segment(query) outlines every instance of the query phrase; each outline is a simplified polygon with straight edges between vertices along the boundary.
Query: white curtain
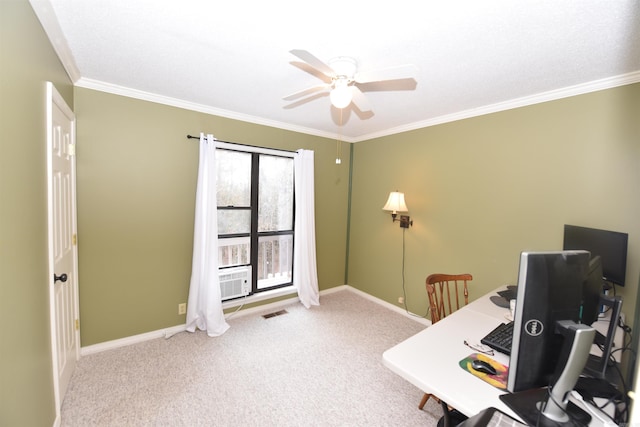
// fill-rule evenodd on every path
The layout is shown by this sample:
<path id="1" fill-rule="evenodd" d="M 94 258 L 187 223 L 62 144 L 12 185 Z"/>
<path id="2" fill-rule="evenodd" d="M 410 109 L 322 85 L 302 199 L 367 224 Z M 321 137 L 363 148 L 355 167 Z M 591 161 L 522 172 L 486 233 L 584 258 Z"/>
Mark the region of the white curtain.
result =
<path id="1" fill-rule="evenodd" d="M 295 187 L 296 207 L 294 231 L 295 235 L 293 277 L 293 284 L 297 288 L 299 299 L 307 309 L 312 305 L 319 305 L 319 295 L 316 260 L 315 218 L 314 185 L 314 151 L 299 149 L 294 158 Z"/>
<path id="2" fill-rule="evenodd" d="M 222 312 L 221 296 L 218 272 L 218 238 L 216 188 L 216 148 L 215 141 L 212 135 L 205 136 L 201 133 L 199 153 L 199 164 L 196 194 L 196 202 L 192 272 L 190 284 L 186 322 L 188 332 L 195 332 L 196 328 L 207 332 L 210 337 L 222 335 L 229 327 Z"/>

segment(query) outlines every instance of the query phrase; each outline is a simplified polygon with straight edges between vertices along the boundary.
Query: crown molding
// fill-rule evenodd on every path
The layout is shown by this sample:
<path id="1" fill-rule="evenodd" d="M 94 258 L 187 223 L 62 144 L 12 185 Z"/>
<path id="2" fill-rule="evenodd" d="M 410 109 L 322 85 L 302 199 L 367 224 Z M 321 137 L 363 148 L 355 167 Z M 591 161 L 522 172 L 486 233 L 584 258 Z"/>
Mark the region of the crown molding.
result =
<path id="1" fill-rule="evenodd" d="M 287 123 L 271 120 L 249 115 L 182 100 L 113 84 L 91 79 L 81 78 L 76 82 L 75 86 L 132 98 L 161 104 L 204 113 L 255 124 L 267 126 L 300 133 L 332 139 L 339 138 L 335 133 L 323 132 L 315 129 L 292 125 Z M 347 142 L 344 137 L 340 137 L 343 141 Z"/>
<path id="2" fill-rule="evenodd" d="M 493 104 L 477 108 L 470 109 L 452 114 L 442 116 L 389 129 L 383 131 L 360 136 L 354 142 L 360 142 L 437 125 L 460 120 L 508 110 L 561 99 L 617 87 L 640 82 L 640 71 L 636 71 L 631 73 L 593 81 L 564 88 Z"/>
<path id="3" fill-rule="evenodd" d="M 74 84 L 82 77 L 66 39 L 60 27 L 54 11 L 49 1 L 45 0 L 28 0 L 51 43 L 53 48 L 62 64 L 69 77 Z"/>
<path id="4" fill-rule="evenodd" d="M 266 119 L 200 104 L 125 87 L 91 79 L 81 78 L 76 81 L 75 86 L 166 105 L 247 122 L 330 139 L 339 139 L 344 142 L 353 143 L 362 142 L 373 139 L 479 116 L 584 94 L 640 82 L 640 71 L 598 80 L 551 91 L 541 93 L 442 116 L 356 137 L 347 137 L 333 133 L 319 131 L 319 130 Z"/>

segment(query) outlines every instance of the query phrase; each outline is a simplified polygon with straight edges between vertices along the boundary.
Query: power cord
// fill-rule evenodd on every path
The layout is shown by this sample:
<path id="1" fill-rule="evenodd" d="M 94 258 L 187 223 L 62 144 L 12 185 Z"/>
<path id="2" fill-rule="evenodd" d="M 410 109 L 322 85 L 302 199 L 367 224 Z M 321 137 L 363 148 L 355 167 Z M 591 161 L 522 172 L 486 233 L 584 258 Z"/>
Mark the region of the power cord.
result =
<path id="1" fill-rule="evenodd" d="M 234 315 L 238 313 L 238 311 L 242 309 L 246 302 L 246 299 L 248 295 L 243 296 L 243 301 L 241 305 L 234 311 L 225 316 L 225 320 L 227 320 L 231 319 Z M 165 331 L 164 336 L 165 339 L 169 339 L 178 334 L 179 333 L 183 332 L 185 331 L 181 331 L 170 333 Z"/>
<path id="2" fill-rule="evenodd" d="M 406 313 L 411 316 L 420 318 L 427 319 L 430 313 L 430 307 L 427 308 L 427 312 L 422 316 L 411 312 L 408 310 L 406 293 L 405 280 L 405 236 L 406 228 L 402 228 L 403 233 L 402 234 L 402 281 L 403 301 L 403 305 Z"/>
<path id="3" fill-rule="evenodd" d="M 605 427 L 613 427 L 618 426 L 611 417 L 602 410 L 602 408 L 596 405 L 591 401 L 588 402 L 583 399 L 582 395 L 573 389 L 570 393 L 572 397 L 577 400 L 584 403 L 584 407 L 595 417 L 603 423 Z M 591 404 L 601 412 L 601 414 L 591 407 Z"/>
<path id="4" fill-rule="evenodd" d="M 246 299 L 248 295 L 244 295 L 242 304 L 237 307 L 235 311 L 232 312 L 227 315 L 225 315 L 225 320 L 229 320 L 230 319 L 238 313 L 243 307 L 246 303 Z"/>
<path id="5" fill-rule="evenodd" d="M 619 317 L 618 318 L 618 326 L 626 332 L 626 333 L 631 334 L 632 330 L 628 325 L 624 324 L 624 323 L 621 316 Z"/>
<path id="6" fill-rule="evenodd" d="M 609 366 L 613 368 L 616 372 L 622 389 L 622 399 L 618 400 L 613 400 L 605 403 L 603 406 L 604 407 L 611 403 L 616 404 L 621 403 L 624 405 L 622 409 L 618 411 L 618 406 L 616 406 L 616 421 L 619 421 L 623 423 L 628 421 L 630 402 L 629 390 L 624 377 L 614 356 L 614 353 L 620 352 L 620 360 L 625 351 L 629 351 L 632 355 L 634 360 L 637 356 L 637 352 L 631 346 L 632 341 L 631 330 L 632 329 L 627 326 L 623 328 L 625 334 L 622 347 L 614 350 L 611 353 Z"/>

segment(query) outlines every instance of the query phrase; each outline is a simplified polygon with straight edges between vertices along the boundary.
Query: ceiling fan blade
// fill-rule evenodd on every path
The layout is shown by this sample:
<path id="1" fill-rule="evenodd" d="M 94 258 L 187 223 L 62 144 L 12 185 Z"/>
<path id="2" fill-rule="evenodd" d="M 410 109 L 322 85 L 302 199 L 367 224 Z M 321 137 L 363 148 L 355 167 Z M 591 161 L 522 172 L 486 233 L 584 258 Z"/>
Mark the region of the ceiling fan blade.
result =
<path id="1" fill-rule="evenodd" d="M 402 65 L 376 70 L 360 72 L 356 74 L 354 79 L 356 83 L 366 83 L 387 80 L 393 80 L 414 78 L 416 76 L 418 69 L 414 64 L 407 64 L 406 65 Z"/>
<path id="2" fill-rule="evenodd" d="M 296 60 L 294 61 L 290 61 L 290 64 L 311 75 L 319 79 L 325 83 L 330 84 L 332 81 L 332 77 L 327 75 L 305 62 Z"/>
<path id="3" fill-rule="evenodd" d="M 357 108 L 362 112 L 366 112 L 371 111 L 371 106 L 368 100 L 364 94 L 360 89 L 353 85 L 349 87 L 351 87 L 352 93 L 352 101 Z"/>
<path id="4" fill-rule="evenodd" d="M 335 74 L 334 70 L 322 61 L 307 51 L 305 50 L 294 49 L 289 52 L 301 59 L 314 68 L 320 71 L 326 75 L 331 77 Z"/>
<path id="5" fill-rule="evenodd" d="M 295 92 L 284 97 L 283 96 L 283 100 L 293 100 L 309 95 L 320 92 L 326 91 L 330 89 L 330 85 L 319 85 L 315 86 L 299 91 Z"/>

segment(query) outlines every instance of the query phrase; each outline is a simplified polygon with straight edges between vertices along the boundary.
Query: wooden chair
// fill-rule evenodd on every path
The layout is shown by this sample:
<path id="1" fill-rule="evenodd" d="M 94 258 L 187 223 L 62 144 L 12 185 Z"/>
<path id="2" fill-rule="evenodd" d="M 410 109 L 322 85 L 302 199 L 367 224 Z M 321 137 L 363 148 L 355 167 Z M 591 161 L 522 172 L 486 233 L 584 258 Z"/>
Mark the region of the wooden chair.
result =
<path id="1" fill-rule="evenodd" d="M 472 274 L 458 274 L 454 275 L 448 274 L 431 274 L 426 279 L 426 289 L 428 294 L 432 325 L 461 307 L 468 304 L 468 282 L 472 280 Z M 421 411 L 432 394 L 425 393 L 419 405 Z M 436 396 L 432 396 L 439 402 Z"/>

